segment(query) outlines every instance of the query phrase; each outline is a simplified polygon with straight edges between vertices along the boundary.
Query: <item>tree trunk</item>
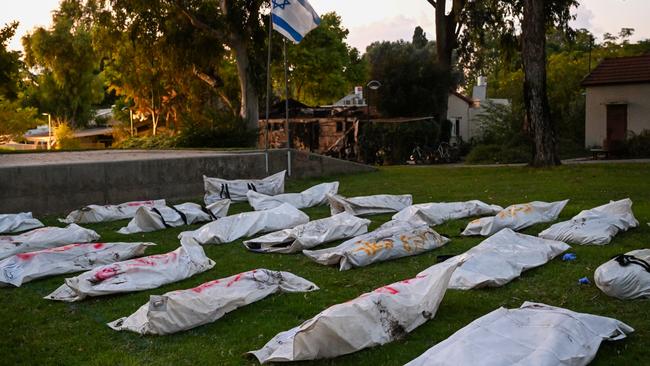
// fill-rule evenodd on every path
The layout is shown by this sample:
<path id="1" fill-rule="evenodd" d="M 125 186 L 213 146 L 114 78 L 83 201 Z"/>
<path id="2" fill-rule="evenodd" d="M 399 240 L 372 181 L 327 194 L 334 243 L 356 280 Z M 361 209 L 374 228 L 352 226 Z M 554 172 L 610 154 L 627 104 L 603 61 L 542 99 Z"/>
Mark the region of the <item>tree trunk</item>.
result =
<path id="1" fill-rule="evenodd" d="M 450 20 L 446 14 L 446 0 L 439 0 L 435 9 L 436 33 L 436 40 L 437 56 L 438 62 L 447 73 L 451 73 L 452 54 L 454 48 L 451 43 L 455 43 L 449 35 L 449 28 L 451 27 Z M 445 94 L 440 96 L 441 103 L 438 116 L 436 116 L 441 125 L 446 122 L 448 111 L 448 88 L 443 88 L 442 90 Z"/>
<path id="2" fill-rule="evenodd" d="M 241 101 L 240 116 L 245 122 L 248 129 L 254 130 L 258 130 L 259 112 L 259 105 L 258 92 L 253 80 L 252 73 L 250 67 L 250 61 L 246 45 L 243 39 L 237 35 L 232 35 L 229 44 L 233 50 L 236 61 L 241 93 Z"/>
<path id="3" fill-rule="evenodd" d="M 254 82 L 252 72 L 250 66 L 250 59 L 247 44 L 245 37 L 250 36 L 251 31 L 247 28 L 243 31 L 227 34 L 215 29 L 204 23 L 197 18 L 190 12 L 176 2 L 177 5 L 181 11 L 190 21 L 195 26 L 211 34 L 218 39 L 225 39 L 227 44 L 232 50 L 236 61 L 241 95 L 241 99 L 240 116 L 246 124 L 247 128 L 257 130 L 259 117 L 259 94 Z M 229 2 L 225 0 L 219 2 L 221 10 L 226 18 L 230 17 L 229 6 Z M 259 4 L 254 5 L 256 14 L 259 8 Z M 253 19 L 257 19 L 254 15 Z"/>
<path id="4" fill-rule="evenodd" d="M 460 14 L 466 6 L 468 0 L 453 0 L 449 14 L 447 14 L 446 0 L 428 0 L 428 2 L 434 6 L 435 10 L 436 34 L 436 41 L 437 61 L 449 76 L 452 72 L 452 60 L 453 52 L 457 47 L 460 28 L 459 19 Z M 441 89 L 444 94 L 439 96 L 441 103 L 437 118 L 442 124 L 447 120 L 448 108 L 448 97 L 451 85 L 447 85 L 449 87 Z M 449 83 L 451 79 L 444 82 Z"/>
<path id="5" fill-rule="evenodd" d="M 546 34 L 546 21 L 544 7 L 545 0 L 524 0 L 524 15 L 522 25 L 522 54 L 525 78 L 524 83 L 524 94 L 526 113 L 534 143 L 534 150 L 531 164 L 538 167 L 559 165 L 560 161 L 557 152 L 557 143 L 554 125 L 551 119 L 550 110 L 547 94 L 546 56 L 545 52 Z"/>

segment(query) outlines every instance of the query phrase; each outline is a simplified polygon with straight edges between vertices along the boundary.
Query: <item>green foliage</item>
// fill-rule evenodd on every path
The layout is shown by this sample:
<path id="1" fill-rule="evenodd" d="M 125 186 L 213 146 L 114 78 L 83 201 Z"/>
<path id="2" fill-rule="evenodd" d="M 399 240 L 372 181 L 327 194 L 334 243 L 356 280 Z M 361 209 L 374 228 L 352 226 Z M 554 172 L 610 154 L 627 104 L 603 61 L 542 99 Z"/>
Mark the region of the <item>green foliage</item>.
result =
<path id="1" fill-rule="evenodd" d="M 515 111 L 511 105 L 507 105 L 491 103 L 484 103 L 485 112 L 477 115 L 477 122 L 478 126 L 481 131 L 481 135 L 477 142 L 488 144 L 511 145 L 525 145 L 528 141 L 524 135 L 522 123 L 523 119 L 520 112 Z"/>
<path id="2" fill-rule="evenodd" d="M 435 45 L 430 42 L 424 47 L 419 48 L 410 43 L 399 41 L 397 42 L 376 42 L 367 47 L 367 51 L 364 57 L 370 65 L 370 78 L 382 82 L 380 90 L 370 92 L 369 98 L 372 105 L 376 105 L 385 116 L 435 116 L 447 103 L 447 87 L 452 76 L 435 62 Z M 443 93 L 437 92 L 440 88 L 445 89 Z"/>
<path id="3" fill-rule="evenodd" d="M 18 22 L 13 22 L 0 28 L 0 96 L 11 100 L 16 99 L 18 96 L 20 80 L 20 72 L 23 66 L 23 65 L 20 59 L 21 54 L 17 51 L 10 51 L 7 49 L 9 40 L 13 37 L 18 26 Z"/>
<path id="4" fill-rule="evenodd" d="M 328 13 L 321 16 L 321 24 L 313 30 L 297 45 L 287 43 L 287 55 L 290 66 L 290 82 L 293 98 L 298 100 L 308 105 L 320 105 L 331 104 L 349 93 L 354 86 L 361 85 L 367 80 L 367 64 L 360 56 L 358 51 L 345 43 L 349 31 L 341 26 L 341 18 L 335 13 Z M 284 72 L 283 61 L 281 57 L 275 59 L 274 74 L 276 90 L 280 91 L 279 95 L 284 95 Z"/>
<path id="5" fill-rule="evenodd" d="M 623 144 L 619 152 L 625 157 L 634 158 L 650 158 L 650 130 L 645 129 L 638 134 L 631 132 L 627 139 Z"/>
<path id="6" fill-rule="evenodd" d="M 440 134 L 440 124 L 431 120 L 426 121 L 397 123 L 379 123 L 375 122 L 367 123 L 361 123 L 359 129 L 359 145 L 360 155 L 363 161 L 370 164 L 404 164 L 408 159 L 411 153 L 416 146 L 424 147 L 425 146 L 432 147 L 438 145 Z"/>
<path id="7" fill-rule="evenodd" d="M 187 115 L 182 117 L 182 127 L 176 135 L 164 134 L 158 134 L 154 136 L 140 137 L 125 137 L 115 144 L 113 148 L 128 149 L 158 149 L 181 148 L 229 148 L 250 147 L 254 146 L 257 140 L 257 131 L 247 130 L 241 118 L 226 114 L 215 114 L 202 120 L 193 120 Z M 126 131 L 121 131 L 120 136 L 128 136 Z"/>
<path id="8" fill-rule="evenodd" d="M 0 95 L 0 136 L 5 135 L 9 135 L 15 140 L 21 140 L 23 135 L 28 129 L 36 127 L 39 122 L 36 118 L 37 113 L 35 109 L 30 107 L 25 108 L 21 107 L 19 101 L 10 101 Z"/>
<path id="9" fill-rule="evenodd" d="M 113 148 L 122 149 L 164 149 L 175 148 L 177 145 L 177 137 L 165 134 L 158 134 L 154 136 L 138 137 L 130 137 L 118 142 L 113 145 Z"/>
<path id="10" fill-rule="evenodd" d="M 552 27 L 548 32 L 547 93 L 551 110 L 551 115 L 555 122 L 560 142 L 559 151 L 563 158 L 584 156 L 585 119 L 585 100 L 584 89 L 579 85 L 589 71 L 589 58 L 591 53 L 592 70 L 604 57 L 617 57 L 635 55 L 650 51 L 650 42 L 643 41 L 636 43 L 628 43 L 629 30 L 618 36 L 611 36 L 601 44 L 593 44 L 593 35 L 583 29 L 567 32 Z M 524 131 L 523 69 L 518 55 L 509 54 L 507 49 L 499 49 L 498 43 L 489 43 L 487 53 L 493 56 L 487 64 L 489 73 L 489 96 L 493 98 L 504 98 L 510 100 L 512 104 L 511 111 L 493 109 L 488 106 L 487 113 L 479 118 L 485 132 L 480 142 L 490 144 L 505 144 L 512 146 L 529 143 Z"/>
<path id="11" fill-rule="evenodd" d="M 50 113 L 57 119 L 70 122 L 74 127 L 85 126 L 93 115 L 93 105 L 102 101 L 104 94 L 102 77 L 98 72 L 99 59 L 93 47 L 90 25 L 82 17 L 81 5 L 73 0 L 61 1 L 60 9 L 54 12 L 53 24 L 50 29 L 38 28 L 22 39 L 25 50 L 25 60 L 28 67 L 37 69 L 38 73 L 32 76 L 32 82 L 28 87 L 25 99 L 27 104 L 38 107 L 42 111 Z"/>
<path id="12" fill-rule="evenodd" d="M 74 133 L 74 129 L 70 127 L 69 123 L 60 123 L 55 127 L 53 132 L 56 143 L 56 148 L 63 150 L 71 150 L 78 149 L 82 146 L 79 140 L 75 138 Z"/>
<path id="13" fill-rule="evenodd" d="M 528 161 L 530 156 L 530 148 L 521 145 L 512 147 L 498 144 L 481 144 L 475 146 L 466 157 L 465 162 L 468 164 L 495 164 L 518 163 L 523 163 Z"/>
<path id="14" fill-rule="evenodd" d="M 650 158 L 650 130 L 645 130 L 640 133 L 634 135 L 627 140 L 628 146 L 628 151 L 632 157 L 641 158 Z"/>
<path id="15" fill-rule="evenodd" d="M 258 130 L 247 130 L 241 118 L 223 114 L 211 115 L 211 124 L 204 121 L 199 122 L 187 120 L 176 141 L 176 147 L 201 147 L 222 148 L 245 147 L 254 147 L 257 141 Z"/>
<path id="16" fill-rule="evenodd" d="M 230 99 L 239 96 L 225 96 L 222 90 L 223 80 L 219 75 L 220 64 L 224 62 L 225 50 L 215 39 L 191 25 L 188 19 L 169 1 L 120 1 L 104 8 L 96 16 L 96 40 L 101 52 L 106 55 L 105 67 L 106 81 L 109 91 L 113 92 L 122 100 L 115 104 L 128 105 L 135 113 L 145 116 L 152 125 L 154 134 L 162 124 L 171 129 L 177 129 L 182 123 L 178 115 L 195 110 L 213 109 L 223 107 L 218 101 L 220 96 L 230 105 Z M 204 75 L 216 84 L 210 86 L 197 76 Z M 214 10 L 207 5 L 205 11 Z"/>

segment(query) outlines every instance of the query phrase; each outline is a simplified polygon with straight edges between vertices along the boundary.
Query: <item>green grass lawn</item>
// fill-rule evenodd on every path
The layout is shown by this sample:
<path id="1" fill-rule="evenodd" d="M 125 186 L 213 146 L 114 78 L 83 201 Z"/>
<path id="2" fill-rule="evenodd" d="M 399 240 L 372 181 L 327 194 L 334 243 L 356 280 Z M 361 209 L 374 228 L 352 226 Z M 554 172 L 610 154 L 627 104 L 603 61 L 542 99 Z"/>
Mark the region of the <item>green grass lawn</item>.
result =
<path id="1" fill-rule="evenodd" d="M 317 264 L 300 255 L 258 254 L 247 252 L 239 241 L 230 244 L 205 246 L 206 254 L 217 263 L 213 269 L 190 279 L 149 291 L 96 298 L 70 304 L 41 299 L 63 283 L 64 276 L 35 281 L 18 288 L 0 288 L 0 364 L 117 365 L 246 365 L 257 363 L 242 354 L 261 347 L 277 333 L 292 328 L 331 305 L 349 300 L 363 293 L 393 282 L 411 277 L 433 264 L 437 255 L 461 253 L 482 241 L 480 237 L 464 238 L 458 234 L 471 219 L 450 222 L 434 229 L 453 240 L 444 247 L 422 255 L 343 272 Z M 505 206 L 534 200 L 549 201 L 572 199 L 559 218 L 565 221 L 582 210 L 630 196 L 640 227 L 619 235 L 607 246 L 575 246 L 572 250 L 579 258 L 573 262 L 563 262 L 558 258 L 544 266 L 524 273 L 520 278 L 500 288 L 465 291 L 448 291 L 435 317 L 400 341 L 331 360 L 315 361 L 314 365 L 403 365 L 473 320 L 501 306 L 516 308 L 527 300 L 620 319 L 637 330 L 623 341 L 604 343 L 593 365 L 640 365 L 650 363 L 650 300 L 622 301 L 607 297 L 594 286 L 578 286 L 578 279 L 585 276 L 593 279 L 594 269 L 614 255 L 650 245 L 650 164 L 566 166 L 550 170 L 536 170 L 522 167 L 502 168 L 390 167 L 374 173 L 330 178 L 341 181 L 340 193 L 347 196 L 387 193 L 398 194 L 411 193 L 415 202 L 480 200 Z M 313 293 L 276 295 L 235 311 L 214 323 L 182 333 L 166 336 L 141 336 L 128 332 L 114 332 L 105 323 L 132 313 L 152 295 L 192 287 L 207 281 L 228 276 L 256 268 L 290 271 L 316 283 L 322 289 Z M 153 233 L 124 236 L 114 232 L 127 222 L 86 225 L 101 234 L 103 242 L 120 241 L 151 241 L 158 244 L 148 254 L 169 252 L 178 246 L 177 234 L 188 228 L 175 228 Z M 298 191 L 325 180 L 289 181 L 287 191 Z M 329 207 L 304 210 L 313 219 L 329 216 Z M 391 215 L 371 216 L 372 229 L 390 219 Z M 251 210 L 247 204 L 235 204 L 230 213 Z M 549 225 L 531 227 L 523 232 L 534 235 Z M 56 224 L 55 218 L 46 218 L 46 224 Z"/>

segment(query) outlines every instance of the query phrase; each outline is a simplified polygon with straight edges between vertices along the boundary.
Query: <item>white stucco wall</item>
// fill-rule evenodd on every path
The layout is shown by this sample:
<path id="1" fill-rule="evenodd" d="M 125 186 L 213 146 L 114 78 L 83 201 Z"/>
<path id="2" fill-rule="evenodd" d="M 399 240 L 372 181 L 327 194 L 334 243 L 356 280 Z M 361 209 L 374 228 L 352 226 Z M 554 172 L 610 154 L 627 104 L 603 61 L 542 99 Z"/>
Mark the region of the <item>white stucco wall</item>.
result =
<path id="1" fill-rule="evenodd" d="M 469 104 L 464 100 L 453 94 L 449 94 L 448 101 L 448 113 L 447 118 L 454 124 L 456 119 L 460 117 L 460 129 L 459 134 L 462 139 L 467 142 L 472 136 L 470 128 L 470 121 Z M 455 136 L 452 129 L 452 141 Z"/>
<path id="2" fill-rule="evenodd" d="M 635 133 L 639 133 L 645 129 L 650 130 L 650 83 L 638 84 L 586 87 L 585 147 L 602 146 L 603 142 L 607 135 L 606 126 L 607 104 L 624 103 L 628 104 L 627 117 L 627 130 Z"/>

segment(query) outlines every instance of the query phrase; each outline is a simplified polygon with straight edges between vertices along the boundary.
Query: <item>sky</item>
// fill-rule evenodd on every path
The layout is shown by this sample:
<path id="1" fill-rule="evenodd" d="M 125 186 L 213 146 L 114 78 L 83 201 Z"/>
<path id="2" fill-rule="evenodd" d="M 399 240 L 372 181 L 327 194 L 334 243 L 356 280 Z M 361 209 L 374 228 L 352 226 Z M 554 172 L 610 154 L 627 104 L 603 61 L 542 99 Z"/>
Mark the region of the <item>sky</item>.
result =
<path id="1" fill-rule="evenodd" d="M 415 27 L 419 25 L 424 29 L 429 39 L 434 40 L 435 28 L 433 9 L 426 0 L 309 0 L 313 7 L 319 14 L 335 11 L 341 16 L 344 26 L 349 29 L 348 43 L 363 52 L 367 46 L 374 41 L 385 40 L 392 41 L 401 39 L 410 40 Z M 581 6 L 573 11 L 578 17 L 573 23 L 573 27 L 589 29 L 599 40 L 605 32 L 616 34 L 623 27 L 636 28 L 632 41 L 650 38 L 650 0 L 580 0 Z M 17 34 L 10 43 L 10 48 L 17 50 L 22 49 L 20 38 L 35 27 L 49 25 L 51 21 L 51 12 L 58 7 L 59 0 L 0 0 L 0 25 L 16 20 L 20 22 Z"/>

